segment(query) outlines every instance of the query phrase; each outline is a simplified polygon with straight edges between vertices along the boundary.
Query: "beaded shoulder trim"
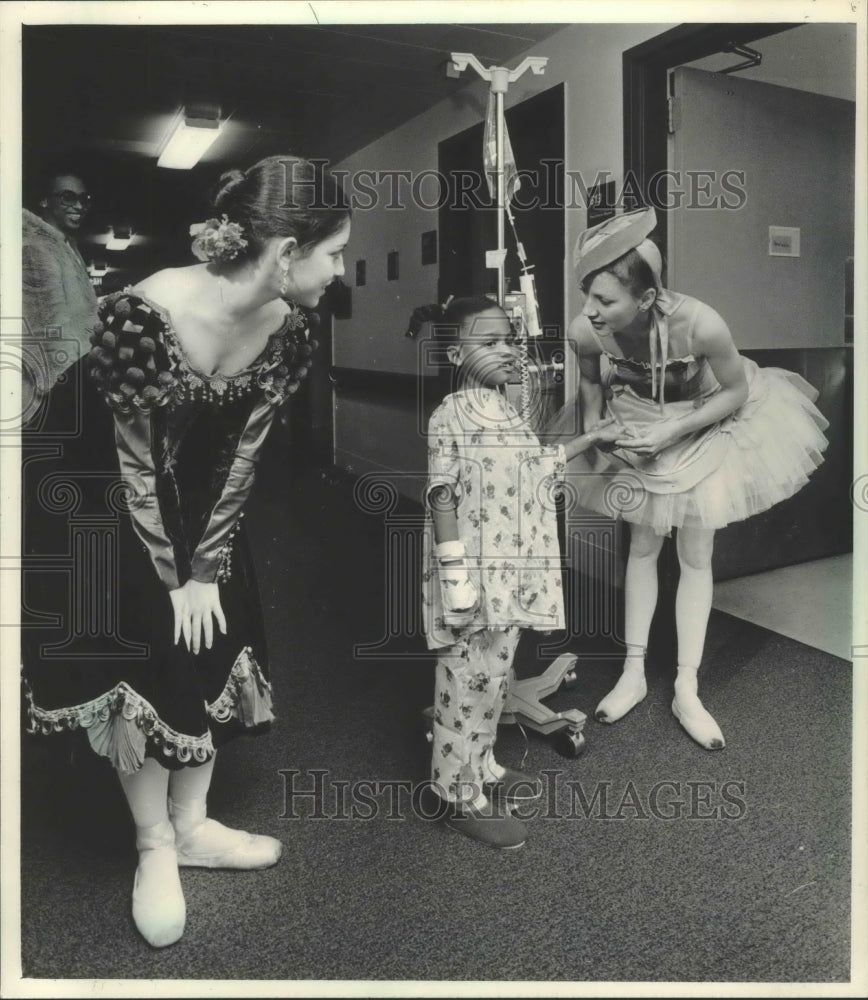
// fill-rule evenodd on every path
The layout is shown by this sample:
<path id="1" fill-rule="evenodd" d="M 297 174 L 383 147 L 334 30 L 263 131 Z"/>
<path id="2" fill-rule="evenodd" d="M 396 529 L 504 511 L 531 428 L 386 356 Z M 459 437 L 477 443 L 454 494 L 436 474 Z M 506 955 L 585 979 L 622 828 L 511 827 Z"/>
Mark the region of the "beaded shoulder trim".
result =
<path id="1" fill-rule="evenodd" d="M 112 408 L 127 413 L 137 410 L 146 412 L 169 403 L 177 386 L 177 381 L 163 341 L 164 318 L 154 306 L 124 291 L 107 296 L 100 302 L 97 321 L 90 339 L 93 346 L 87 357 L 89 375 Z"/>
<path id="2" fill-rule="evenodd" d="M 184 399 L 212 402 L 228 401 L 256 390 L 262 391 L 271 404 L 280 404 L 299 389 L 312 364 L 311 357 L 318 343 L 308 337 L 315 314 L 308 318 L 300 308 L 293 306 L 281 325 L 270 337 L 262 353 L 248 366 L 237 373 L 208 375 L 197 370 L 189 361 L 174 330 L 171 317 L 165 309 L 141 295 L 128 289 L 106 297 L 100 304 L 100 320 L 91 339 L 90 374 L 111 405 L 122 412 L 143 411 Z"/>

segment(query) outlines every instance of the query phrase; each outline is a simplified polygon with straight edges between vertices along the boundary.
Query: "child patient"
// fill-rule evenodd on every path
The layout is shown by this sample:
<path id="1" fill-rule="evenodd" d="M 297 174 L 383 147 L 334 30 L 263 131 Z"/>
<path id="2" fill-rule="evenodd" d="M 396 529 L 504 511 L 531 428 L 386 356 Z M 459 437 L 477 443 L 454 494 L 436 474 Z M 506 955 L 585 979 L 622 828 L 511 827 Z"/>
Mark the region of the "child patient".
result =
<path id="1" fill-rule="evenodd" d="M 428 647 L 437 650 L 433 733 L 432 786 L 447 803 L 446 825 L 490 846 L 503 849 L 523 846 L 527 827 L 509 808 L 540 796 L 541 779 L 501 766 L 494 758 L 494 744 L 521 628 L 550 632 L 564 627 L 561 564 L 553 489 L 563 477 L 565 462 L 591 446 L 615 440 L 620 429 L 611 421 L 598 424 L 591 433 L 544 447 L 501 390 L 517 377 L 519 356 L 508 315 L 490 298 L 480 297 L 452 300 L 432 329 L 452 367 L 454 391 L 446 396 L 430 418 L 428 429 L 428 480 L 423 582 L 423 617 Z"/>

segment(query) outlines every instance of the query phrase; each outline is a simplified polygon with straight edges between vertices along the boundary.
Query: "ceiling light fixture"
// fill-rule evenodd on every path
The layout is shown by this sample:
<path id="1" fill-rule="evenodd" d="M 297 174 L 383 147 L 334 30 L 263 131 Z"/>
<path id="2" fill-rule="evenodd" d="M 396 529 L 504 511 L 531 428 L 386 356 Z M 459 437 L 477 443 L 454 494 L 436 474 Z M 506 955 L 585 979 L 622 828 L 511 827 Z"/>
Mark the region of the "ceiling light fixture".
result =
<path id="1" fill-rule="evenodd" d="M 120 251 L 125 250 L 130 246 L 132 238 L 132 233 L 130 227 L 113 227 L 110 231 L 110 235 L 106 245 L 106 251 Z"/>
<path id="2" fill-rule="evenodd" d="M 158 167 L 174 169 L 192 169 L 221 133 L 222 127 L 219 116 L 219 108 L 205 106 L 183 110 L 178 118 L 157 162 Z"/>

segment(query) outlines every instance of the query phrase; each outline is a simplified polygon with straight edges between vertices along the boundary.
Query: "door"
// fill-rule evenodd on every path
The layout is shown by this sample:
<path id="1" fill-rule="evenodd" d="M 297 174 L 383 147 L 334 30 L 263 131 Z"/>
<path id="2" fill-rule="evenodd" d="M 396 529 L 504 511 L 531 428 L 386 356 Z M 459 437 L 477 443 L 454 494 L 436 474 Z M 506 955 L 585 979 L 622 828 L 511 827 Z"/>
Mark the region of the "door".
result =
<path id="1" fill-rule="evenodd" d="M 848 260 L 853 254 L 855 111 L 853 102 L 680 66 L 670 76 L 669 188 L 667 285 L 711 304 L 727 321 L 739 350 L 762 365 L 798 370 L 819 392 L 817 404 L 829 421 L 827 459 L 802 492 L 765 514 L 724 529 L 716 546 L 715 569 L 719 579 L 850 551 L 852 544 L 849 486 L 852 478 L 852 348 L 845 345 L 845 286 Z"/>
<path id="2" fill-rule="evenodd" d="M 311 326 L 310 339 L 317 342 L 311 369 L 290 404 L 280 409 L 280 420 L 283 430 L 282 439 L 295 469 L 328 467 L 334 464 L 333 388 L 329 375 L 332 364 L 333 336 L 333 316 L 339 311 L 345 297 L 346 285 L 331 284 L 315 310 L 316 319 Z"/>
<path id="3" fill-rule="evenodd" d="M 855 108 L 853 102 L 680 66 L 671 76 L 672 110 L 669 142 L 671 178 L 669 200 L 677 206 L 669 215 L 669 285 L 713 305 L 725 316 L 740 348 L 778 348 L 839 346 L 844 343 L 842 326 L 846 261 L 853 251 Z M 784 256 L 785 243 L 770 251 L 770 227 L 785 231 L 774 236 L 799 236 L 798 256 Z"/>

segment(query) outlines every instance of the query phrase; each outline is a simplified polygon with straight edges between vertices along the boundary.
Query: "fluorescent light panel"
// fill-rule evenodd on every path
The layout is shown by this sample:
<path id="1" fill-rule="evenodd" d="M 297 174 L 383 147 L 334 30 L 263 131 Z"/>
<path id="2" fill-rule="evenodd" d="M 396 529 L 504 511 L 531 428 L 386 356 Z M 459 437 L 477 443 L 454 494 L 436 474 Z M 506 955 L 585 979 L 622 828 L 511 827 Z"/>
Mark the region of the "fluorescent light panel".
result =
<path id="1" fill-rule="evenodd" d="M 180 120 L 157 161 L 157 166 L 174 169 L 191 169 L 210 147 L 223 130 L 218 119 L 195 118 L 185 117 Z"/>
<path id="2" fill-rule="evenodd" d="M 114 227 L 106 244 L 106 250 L 111 251 L 121 251 L 127 249 L 131 243 L 132 235 L 130 228 Z"/>

